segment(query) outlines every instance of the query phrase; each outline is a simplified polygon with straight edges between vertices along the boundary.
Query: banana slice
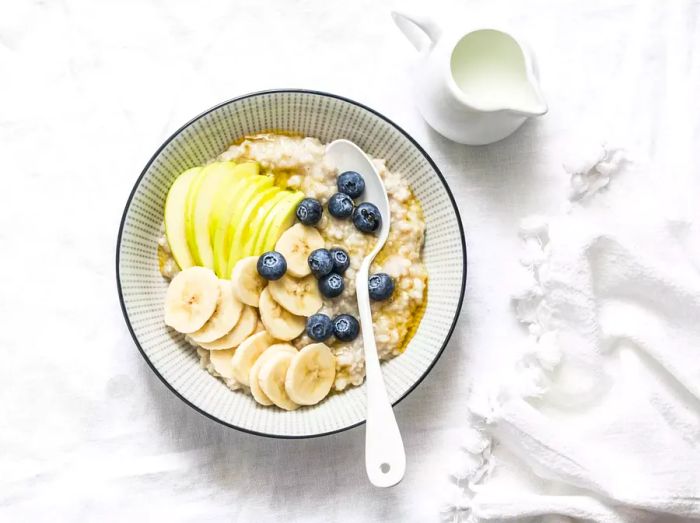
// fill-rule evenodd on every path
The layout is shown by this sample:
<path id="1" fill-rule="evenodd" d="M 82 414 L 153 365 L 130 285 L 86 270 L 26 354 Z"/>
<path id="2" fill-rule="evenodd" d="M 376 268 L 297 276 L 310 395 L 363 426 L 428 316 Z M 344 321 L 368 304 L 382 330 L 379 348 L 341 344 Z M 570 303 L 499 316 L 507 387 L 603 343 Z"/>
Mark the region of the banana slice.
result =
<path id="1" fill-rule="evenodd" d="M 233 376 L 236 380 L 244 385 L 248 386 L 250 370 L 257 359 L 269 346 L 276 342 L 267 332 L 262 332 L 250 336 L 240 344 L 236 350 L 232 359 L 232 366 Z"/>
<path id="2" fill-rule="evenodd" d="M 287 394 L 285 387 L 285 381 L 288 369 L 292 361 L 296 356 L 284 351 L 275 351 L 269 358 L 260 368 L 258 374 L 258 383 L 264 394 L 277 406 L 288 411 L 294 410 L 300 406 L 292 401 Z"/>
<path id="3" fill-rule="evenodd" d="M 258 274 L 257 267 L 258 256 L 251 256 L 239 260 L 234 267 L 231 276 L 234 293 L 239 300 L 249 306 L 258 307 L 260 295 L 267 282 Z"/>
<path id="4" fill-rule="evenodd" d="M 271 297 L 268 285 L 262 292 L 260 298 L 260 318 L 265 328 L 270 335 L 277 339 L 287 341 L 294 339 L 304 331 L 306 324 L 305 318 L 300 316 L 294 315 L 283 308 Z"/>
<path id="5" fill-rule="evenodd" d="M 268 289 L 271 296 L 275 301 L 285 309 L 295 315 L 308 317 L 319 311 L 323 304 L 317 281 L 312 274 L 303 278 L 295 278 L 286 274 L 282 278 L 268 282 Z"/>
<path id="6" fill-rule="evenodd" d="M 211 351 L 209 354 L 210 362 L 218 374 L 227 379 L 234 379 L 233 372 L 232 360 L 235 350 L 236 349 L 229 349 L 225 350 L 221 350 Z"/>
<path id="7" fill-rule="evenodd" d="M 230 332 L 239 321 L 243 308 L 243 304 L 234 296 L 231 280 L 219 280 L 220 293 L 216 309 L 204 326 L 195 332 L 190 334 L 190 338 L 197 343 L 208 343 L 218 339 Z"/>
<path id="8" fill-rule="evenodd" d="M 203 343 L 198 344 L 203 348 L 212 351 L 218 351 L 236 348 L 241 343 L 255 331 L 258 321 L 257 312 L 251 307 L 245 306 L 238 321 L 231 331 L 222 337 L 211 342 Z"/>
<path id="9" fill-rule="evenodd" d="M 293 355 L 297 353 L 296 348 L 289 344 L 273 344 L 266 351 L 262 353 L 251 368 L 249 376 L 249 383 L 251 392 L 255 400 L 262 405 L 269 406 L 274 403 L 265 394 L 260 387 L 258 376 L 259 370 L 264 363 L 269 360 L 271 356 L 278 352 L 287 352 Z"/>
<path id="10" fill-rule="evenodd" d="M 287 230 L 282 234 L 276 244 L 276 250 L 282 254 L 285 258 L 287 263 L 287 272 L 293 276 L 302 277 L 309 275 L 311 271 L 308 264 L 308 258 L 311 252 L 324 247 L 324 241 L 320 233 L 316 228 L 298 223 Z"/>
<path id="11" fill-rule="evenodd" d="M 308 345 L 302 349 L 293 357 L 285 378 L 285 390 L 292 401 L 300 405 L 315 405 L 327 396 L 335 379 L 336 367 L 335 358 L 328 346 L 323 343 L 317 343 Z"/>
<path id="12" fill-rule="evenodd" d="M 218 279 L 211 269 L 196 266 L 182 270 L 172 280 L 167 290 L 165 300 L 165 323 L 180 333 L 192 333 L 200 329 L 210 318 L 216 309 L 221 292 Z"/>

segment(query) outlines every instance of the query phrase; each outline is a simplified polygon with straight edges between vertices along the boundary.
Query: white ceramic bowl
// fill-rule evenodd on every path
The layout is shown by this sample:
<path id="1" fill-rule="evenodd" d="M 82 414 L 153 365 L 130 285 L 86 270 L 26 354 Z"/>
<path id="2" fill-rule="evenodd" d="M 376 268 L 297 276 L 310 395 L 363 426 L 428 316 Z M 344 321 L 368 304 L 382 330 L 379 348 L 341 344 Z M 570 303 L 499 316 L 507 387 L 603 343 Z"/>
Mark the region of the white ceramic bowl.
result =
<path id="1" fill-rule="evenodd" d="M 167 386 L 186 403 L 203 414 L 230 427 L 259 435 L 292 438 L 326 435 L 356 426 L 365 421 L 365 386 L 350 389 L 330 397 L 316 406 L 291 412 L 260 406 L 247 394 L 231 391 L 221 382 L 199 367 L 197 354 L 182 337 L 166 327 L 163 320 L 163 300 L 168 282 L 159 274 L 156 248 L 163 216 L 164 201 L 170 185 L 179 174 L 220 154 L 237 138 L 268 130 L 291 131 L 318 138 L 325 143 L 341 138 L 352 140 L 372 156 L 386 159 L 389 170 L 401 172 L 409 181 L 423 208 L 426 224 L 424 258 L 429 275 L 427 308 L 420 325 L 405 352 L 382 366 L 389 399 L 395 404 L 411 392 L 433 367 L 447 343 L 458 317 L 464 294 L 467 264 L 464 235 L 457 207 L 443 176 L 425 151 L 404 131 L 377 112 L 358 103 L 335 95 L 305 90 L 272 90 L 243 96 L 223 103 L 196 117 L 173 134 L 154 154 L 137 180 L 126 205 L 119 230 L 117 250 L 117 279 L 119 295 L 126 322 L 137 346 L 152 369 Z"/>

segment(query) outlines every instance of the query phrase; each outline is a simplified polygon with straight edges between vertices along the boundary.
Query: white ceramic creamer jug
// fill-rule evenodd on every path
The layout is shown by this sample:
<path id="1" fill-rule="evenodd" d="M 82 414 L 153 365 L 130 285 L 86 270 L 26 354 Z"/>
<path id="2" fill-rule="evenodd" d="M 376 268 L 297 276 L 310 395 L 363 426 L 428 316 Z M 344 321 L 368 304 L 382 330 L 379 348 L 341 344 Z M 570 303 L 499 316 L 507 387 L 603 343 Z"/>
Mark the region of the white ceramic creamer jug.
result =
<path id="1" fill-rule="evenodd" d="M 418 109 L 430 126 L 445 137 L 462 144 L 481 145 L 495 142 L 509 136 L 530 117 L 544 115 L 548 110 L 540 91 L 534 58 L 525 45 L 507 32 L 496 28 L 473 28 L 467 31 L 444 31 L 430 19 L 393 12 L 392 17 L 399 28 L 420 53 L 413 80 Z"/>

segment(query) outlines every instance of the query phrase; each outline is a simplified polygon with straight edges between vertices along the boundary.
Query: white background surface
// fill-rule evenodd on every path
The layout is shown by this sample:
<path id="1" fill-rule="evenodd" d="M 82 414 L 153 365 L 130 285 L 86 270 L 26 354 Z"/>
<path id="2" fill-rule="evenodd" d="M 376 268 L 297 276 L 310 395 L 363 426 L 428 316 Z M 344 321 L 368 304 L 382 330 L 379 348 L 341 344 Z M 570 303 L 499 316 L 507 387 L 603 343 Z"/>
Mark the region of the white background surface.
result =
<path id="1" fill-rule="evenodd" d="M 524 215 L 557 211 L 566 194 L 568 180 L 561 166 L 581 129 L 604 123 L 636 10 L 631 2 L 489 2 L 488 9 L 517 28 L 537 51 L 550 113 L 501 143 L 475 149 L 446 142 L 425 125 L 412 105 L 408 69 L 414 51 L 393 26 L 389 12 L 399 1 L 141 1 L 116 2 L 4 0 L 0 5 L 0 135 L 2 198 L 0 205 L 0 345 L 4 355 L 0 370 L 0 519 L 5 521 L 170 520 L 430 521 L 438 519 L 442 495 L 466 420 L 467 391 L 487 380 L 522 334 L 508 307 L 518 249 L 517 224 Z M 366 480 L 363 463 L 364 428 L 312 441 L 287 441 L 258 438 L 217 425 L 184 405 L 152 374 L 129 337 L 117 300 L 114 259 L 117 232 L 125 201 L 141 169 L 158 146 L 185 121 L 214 104 L 245 92 L 276 87 L 304 87 L 339 93 L 376 108 L 411 133 L 433 157 L 455 192 L 467 233 L 469 268 L 466 300 L 453 338 L 430 376 L 396 408 L 409 463 L 404 481 L 392 490 L 374 490 Z M 647 142 L 652 149 L 660 142 L 651 124 L 662 121 L 669 87 L 661 30 L 669 16 L 677 16 L 690 32 L 699 6 L 684 3 L 689 13 L 656 9 L 655 23 L 646 28 L 642 66 L 637 86 L 624 96 L 636 124 L 650 130 Z M 401 8 L 447 12 L 458 22 L 486 12 L 487 2 L 401 2 Z"/>

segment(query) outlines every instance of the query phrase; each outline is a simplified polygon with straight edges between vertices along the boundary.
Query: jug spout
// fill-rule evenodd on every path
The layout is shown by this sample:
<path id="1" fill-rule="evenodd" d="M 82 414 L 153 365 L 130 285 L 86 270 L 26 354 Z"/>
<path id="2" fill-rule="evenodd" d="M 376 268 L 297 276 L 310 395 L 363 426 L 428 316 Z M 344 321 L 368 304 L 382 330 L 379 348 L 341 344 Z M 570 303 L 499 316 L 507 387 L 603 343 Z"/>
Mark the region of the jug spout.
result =
<path id="1" fill-rule="evenodd" d="M 536 62 L 535 58 L 525 43 L 517 42 L 521 53 L 524 71 L 524 75 L 520 81 L 525 84 L 520 90 L 520 95 L 515 98 L 511 107 L 511 110 L 521 115 L 529 117 L 541 116 L 547 113 L 548 107 L 539 85 Z"/>
<path id="2" fill-rule="evenodd" d="M 522 90 L 522 96 L 511 104 L 505 111 L 516 115 L 530 117 L 541 116 L 547 113 L 548 107 L 541 93 L 538 85 L 531 81 L 528 86 Z"/>
<path id="3" fill-rule="evenodd" d="M 486 28 L 472 31 L 462 36 L 452 49 L 449 65 L 450 77 L 449 83 L 457 99 L 475 112 L 488 113 L 498 112 L 520 117 L 538 116 L 546 112 L 547 108 L 539 88 L 534 58 L 527 48 L 511 34 L 499 29 Z"/>
<path id="4" fill-rule="evenodd" d="M 391 15 L 395 23 L 399 29 L 413 45 L 417 50 L 421 52 L 431 48 L 438 40 L 441 32 L 439 26 L 432 20 L 426 17 L 417 15 L 409 15 L 396 11 L 392 11 Z"/>

